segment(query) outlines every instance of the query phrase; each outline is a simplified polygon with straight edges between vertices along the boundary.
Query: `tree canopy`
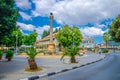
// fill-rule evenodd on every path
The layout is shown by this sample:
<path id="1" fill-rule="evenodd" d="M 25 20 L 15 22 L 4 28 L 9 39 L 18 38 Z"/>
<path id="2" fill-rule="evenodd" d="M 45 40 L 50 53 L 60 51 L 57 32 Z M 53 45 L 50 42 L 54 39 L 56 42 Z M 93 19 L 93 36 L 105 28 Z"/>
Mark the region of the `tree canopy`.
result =
<path id="1" fill-rule="evenodd" d="M 71 59 L 70 58 L 71 62 L 72 63 L 76 63 L 75 56 L 75 55 L 79 55 L 79 50 L 78 46 L 80 45 L 80 42 L 82 42 L 82 35 L 80 31 L 77 27 L 73 27 L 66 25 L 64 26 L 63 27 L 58 33 L 57 32 L 56 38 L 61 45 L 63 46 L 65 51 L 64 52 L 63 56 L 61 58 L 62 60 L 64 56 L 69 56 Z"/>
<path id="2" fill-rule="evenodd" d="M 41 36 L 42 39 L 47 36 L 50 35 L 50 29 L 48 30 L 44 30 L 42 34 L 42 38 Z M 60 29 L 61 28 L 55 28 L 55 31 L 54 29 L 53 33 L 57 33 Z"/>
<path id="3" fill-rule="evenodd" d="M 77 46 L 79 46 L 81 41 L 82 41 L 82 35 L 80 31 L 77 27 L 73 27 L 66 25 L 64 26 L 63 27 L 58 33 L 56 37 L 58 41 L 61 45 L 65 47 L 72 46 L 74 44 Z"/>
<path id="4" fill-rule="evenodd" d="M 44 30 L 42 34 L 42 39 L 50 34 L 50 30 L 46 31 L 48 30 Z"/>
<path id="5" fill-rule="evenodd" d="M 11 34 L 6 35 L 4 38 L 3 44 L 5 44 L 7 46 L 15 46 L 16 44 L 16 38 L 17 40 L 17 44 L 19 47 L 22 43 L 22 39 L 23 37 L 22 33 L 18 27 L 15 29 L 14 30 Z"/>
<path id="6" fill-rule="evenodd" d="M 118 17 L 113 21 L 111 26 L 109 30 L 109 32 L 113 40 L 117 42 L 120 42 L 120 15 L 118 15 Z"/>
<path id="7" fill-rule="evenodd" d="M 110 34 L 107 32 L 106 31 L 103 35 L 104 40 L 106 43 L 106 49 L 107 47 L 107 43 L 110 39 Z"/>
<path id="8" fill-rule="evenodd" d="M 16 27 L 16 22 L 17 20 L 19 15 L 18 12 L 14 7 L 14 0 L 0 0 L 0 44 L 2 44 L 4 40 L 4 36 L 6 39 L 7 35 L 13 34 L 12 33 L 12 32 Z"/>
<path id="9" fill-rule="evenodd" d="M 33 45 L 37 38 L 37 34 L 38 35 L 35 29 L 30 35 L 24 35 L 23 38 L 22 42 L 23 40 L 23 44 L 28 45 Z"/>

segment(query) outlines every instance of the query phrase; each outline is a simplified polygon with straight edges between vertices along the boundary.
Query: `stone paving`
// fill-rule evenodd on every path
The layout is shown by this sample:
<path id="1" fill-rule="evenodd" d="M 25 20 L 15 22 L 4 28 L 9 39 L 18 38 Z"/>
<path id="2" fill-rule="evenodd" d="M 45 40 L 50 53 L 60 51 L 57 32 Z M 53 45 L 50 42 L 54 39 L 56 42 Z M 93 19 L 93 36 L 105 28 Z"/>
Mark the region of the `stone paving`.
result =
<path id="1" fill-rule="evenodd" d="M 88 63 L 104 58 L 105 56 L 104 54 L 88 53 L 83 56 L 81 57 L 76 57 L 76 58 L 79 63 L 75 64 L 70 64 L 69 62 L 69 58 L 65 58 L 63 63 L 63 61 L 60 61 L 60 58 L 37 58 L 36 61 L 38 65 L 38 66 L 43 68 L 43 71 L 37 72 L 26 72 L 25 73 L 24 68 L 28 67 L 28 65 L 26 57 L 15 56 L 13 60 L 10 62 L 8 62 L 4 59 L 0 61 L 0 80 L 17 80 L 33 76 L 47 73 L 57 71 L 59 71 L 63 69 L 70 68 L 74 66 L 76 66 Z"/>

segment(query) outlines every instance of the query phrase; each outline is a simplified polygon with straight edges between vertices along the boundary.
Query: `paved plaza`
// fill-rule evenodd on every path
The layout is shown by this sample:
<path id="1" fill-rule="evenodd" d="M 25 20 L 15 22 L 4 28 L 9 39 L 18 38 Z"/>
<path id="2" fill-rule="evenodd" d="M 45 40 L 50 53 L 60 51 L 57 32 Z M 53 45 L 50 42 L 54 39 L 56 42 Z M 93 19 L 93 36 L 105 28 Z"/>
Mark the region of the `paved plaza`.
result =
<path id="1" fill-rule="evenodd" d="M 65 58 L 64 61 L 60 61 L 60 58 L 37 58 L 36 61 L 38 66 L 43 68 L 43 71 L 35 72 L 25 72 L 24 70 L 27 66 L 28 68 L 28 65 L 26 57 L 16 56 L 14 56 L 14 59 L 10 62 L 8 62 L 4 59 L 0 61 L 0 80 L 17 80 L 33 76 L 47 73 L 55 71 L 59 71 L 63 69 L 70 68 L 74 66 L 76 66 L 88 63 L 104 58 L 105 55 L 103 54 L 89 53 L 85 53 L 87 54 L 83 54 L 85 55 L 81 57 L 76 57 L 76 58 L 79 63 L 75 64 L 70 64 L 69 62 L 69 58 Z"/>

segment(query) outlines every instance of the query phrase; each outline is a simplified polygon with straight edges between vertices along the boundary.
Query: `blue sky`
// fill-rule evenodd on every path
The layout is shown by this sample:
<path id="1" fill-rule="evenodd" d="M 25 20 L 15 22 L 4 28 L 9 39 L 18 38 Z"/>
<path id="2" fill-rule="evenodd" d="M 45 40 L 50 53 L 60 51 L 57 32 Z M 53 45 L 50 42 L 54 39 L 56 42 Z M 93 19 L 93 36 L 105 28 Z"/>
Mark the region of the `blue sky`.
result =
<path id="1" fill-rule="evenodd" d="M 108 31 L 109 28 L 112 22 L 117 16 L 120 12 L 119 7 L 120 9 L 120 0 L 15 0 L 15 6 L 19 11 L 20 16 L 17 22 L 17 25 L 19 25 L 23 34 L 28 34 L 34 30 L 35 29 L 36 29 L 38 34 L 38 39 L 41 37 L 42 33 L 44 30 L 48 30 L 50 26 L 49 25 L 50 20 L 49 19 L 49 15 L 51 11 L 54 15 L 54 20 L 53 24 L 54 29 L 57 28 L 61 27 L 66 24 L 74 26 L 78 26 L 83 35 L 83 37 L 91 37 L 94 39 L 95 43 L 102 43 L 103 41 L 103 40 L 102 36 L 104 32 Z"/>

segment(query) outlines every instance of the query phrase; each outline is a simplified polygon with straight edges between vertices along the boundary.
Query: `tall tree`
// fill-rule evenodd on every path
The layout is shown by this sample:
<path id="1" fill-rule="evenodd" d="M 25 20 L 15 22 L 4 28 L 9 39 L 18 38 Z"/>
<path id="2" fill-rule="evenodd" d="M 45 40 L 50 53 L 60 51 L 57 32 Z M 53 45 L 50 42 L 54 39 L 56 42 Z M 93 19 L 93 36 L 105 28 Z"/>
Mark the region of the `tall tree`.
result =
<path id="1" fill-rule="evenodd" d="M 26 45 L 33 45 L 35 42 L 37 38 L 37 33 L 35 29 L 30 35 L 24 35 L 23 38 L 23 43 Z"/>
<path id="2" fill-rule="evenodd" d="M 106 43 L 106 47 L 107 49 L 107 44 L 110 39 L 110 34 L 107 32 L 106 31 L 103 35 L 104 40 Z"/>
<path id="3" fill-rule="evenodd" d="M 7 46 L 15 46 L 16 44 L 16 39 L 17 41 L 17 46 L 20 46 L 22 43 L 22 38 L 23 36 L 19 28 L 18 27 L 15 29 L 14 30 L 12 33 L 13 34 L 9 34 L 4 37 L 4 39 L 3 43 Z"/>
<path id="4" fill-rule="evenodd" d="M 76 62 L 75 57 L 75 55 L 77 55 L 79 50 L 78 47 L 79 46 L 81 41 L 82 41 L 82 35 L 80 31 L 77 27 L 73 27 L 66 25 L 64 26 L 63 27 L 58 33 L 56 36 L 56 38 L 60 44 L 64 47 L 65 51 L 62 57 L 61 56 L 61 60 L 64 56 L 68 55 L 66 56 L 70 56 L 71 60 L 71 63 L 75 63 Z"/>
<path id="5" fill-rule="evenodd" d="M 35 29 L 30 35 L 30 38 L 31 44 L 34 44 L 36 41 L 38 35 Z"/>
<path id="6" fill-rule="evenodd" d="M 59 30 L 59 28 L 55 28 L 55 31 L 54 29 L 53 33 L 57 33 Z"/>
<path id="7" fill-rule="evenodd" d="M 42 34 L 42 38 L 41 36 L 42 39 L 47 36 L 50 35 L 50 29 L 48 30 L 44 30 Z M 57 33 L 60 29 L 61 28 L 57 29 L 59 28 L 55 28 L 55 31 L 54 29 L 53 33 Z"/>
<path id="8" fill-rule="evenodd" d="M 117 42 L 120 42 L 120 15 L 118 15 L 118 17 L 113 21 L 111 26 L 109 30 L 109 32 L 113 40 Z"/>
<path id="9" fill-rule="evenodd" d="M 50 30 L 46 31 L 48 30 L 44 30 L 42 34 L 42 39 L 50 34 Z"/>
<path id="10" fill-rule="evenodd" d="M 16 27 L 16 22 L 18 18 L 18 14 L 19 16 L 18 12 L 14 7 L 14 0 L 0 0 L 0 44 L 2 44 L 4 40 L 4 37 L 6 37 L 6 35 L 10 35 L 12 32 Z"/>

